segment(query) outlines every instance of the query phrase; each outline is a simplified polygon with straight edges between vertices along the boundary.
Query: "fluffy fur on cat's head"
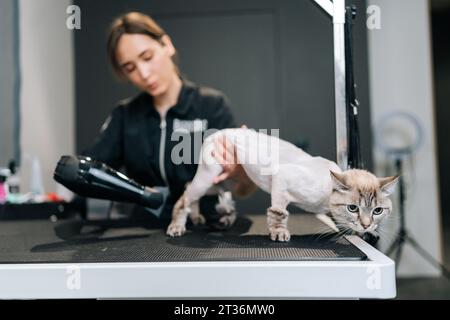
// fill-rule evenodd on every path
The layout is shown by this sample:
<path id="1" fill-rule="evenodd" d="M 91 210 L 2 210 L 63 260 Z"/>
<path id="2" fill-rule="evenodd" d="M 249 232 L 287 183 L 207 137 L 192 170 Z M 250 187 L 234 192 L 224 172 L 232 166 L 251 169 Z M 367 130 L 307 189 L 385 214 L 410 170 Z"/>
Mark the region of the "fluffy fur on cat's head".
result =
<path id="1" fill-rule="evenodd" d="M 330 171 L 331 176 L 333 183 L 333 189 L 330 198 L 330 212 L 336 223 L 341 229 L 353 231 L 360 235 L 371 234 L 378 237 L 377 229 L 380 223 L 391 213 L 392 207 L 392 203 L 389 197 L 393 192 L 398 181 L 399 176 L 394 176 L 383 178 L 378 178 L 368 171 L 356 169 L 352 169 L 339 173 Z"/>

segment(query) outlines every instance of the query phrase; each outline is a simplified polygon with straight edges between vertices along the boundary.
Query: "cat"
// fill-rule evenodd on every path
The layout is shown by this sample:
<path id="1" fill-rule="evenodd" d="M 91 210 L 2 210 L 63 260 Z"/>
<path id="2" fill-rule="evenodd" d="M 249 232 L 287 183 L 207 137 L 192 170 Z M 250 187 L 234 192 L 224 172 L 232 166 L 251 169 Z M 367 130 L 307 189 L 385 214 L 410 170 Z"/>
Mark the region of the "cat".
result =
<path id="1" fill-rule="evenodd" d="M 200 162 L 195 176 L 173 208 L 172 220 L 167 229 L 167 235 L 174 237 L 184 235 L 188 215 L 194 224 L 204 223 L 205 219 L 199 211 L 198 200 L 206 194 L 219 194 L 219 202 L 216 206 L 217 211 L 221 214 L 220 223 L 223 228 L 229 228 L 236 221 L 236 210 L 230 191 L 223 185 L 214 185 L 213 179 L 222 172 L 222 167 L 212 154 L 215 147 L 214 140 L 220 135 L 234 145 L 238 163 L 242 165 L 245 172 L 255 185 L 271 195 L 271 205 L 267 210 L 267 219 L 268 229 L 271 240 L 285 242 L 290 240 L 290 233 L 288 229 L 288 215 L 287 207 L 290 203 L 309 212 L 319 214 L 330 214 L 337 226 L 352 230 L 360 236 L 368 234 L 377 236 L 377 229 L 380 223 L 392 211 L 392 204 L 389 198 L 398 182 L 398 176 L 379 178 L 367 171 L 358 169 L 342 171 L 336 163 L 321 157 L 314 157 L 289 142 L 251 129 L 241 128 L 221 130 L 206 138 L 201 150 Z"/>

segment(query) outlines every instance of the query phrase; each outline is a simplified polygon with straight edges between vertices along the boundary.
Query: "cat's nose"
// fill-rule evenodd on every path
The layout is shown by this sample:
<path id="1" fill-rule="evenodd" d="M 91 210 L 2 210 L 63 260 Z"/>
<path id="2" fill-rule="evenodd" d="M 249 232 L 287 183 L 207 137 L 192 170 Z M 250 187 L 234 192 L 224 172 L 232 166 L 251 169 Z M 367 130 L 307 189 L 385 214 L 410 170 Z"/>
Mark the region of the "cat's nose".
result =
<path id="1" fill-rule="evenodd" d="M 361 223 L 362 227 L 365 229 L 367 229 L 370 225 L 371 224 L 367 224 L 367 225 L 363 223 Z"/>

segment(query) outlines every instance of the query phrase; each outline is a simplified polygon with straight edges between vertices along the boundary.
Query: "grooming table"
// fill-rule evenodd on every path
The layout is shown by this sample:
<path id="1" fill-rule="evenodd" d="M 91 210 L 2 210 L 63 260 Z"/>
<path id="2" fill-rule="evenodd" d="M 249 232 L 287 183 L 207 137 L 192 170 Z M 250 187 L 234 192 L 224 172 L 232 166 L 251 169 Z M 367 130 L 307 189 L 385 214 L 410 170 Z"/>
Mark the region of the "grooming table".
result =
<path id="1" fill-rule="evenodd" d="M 325 224 L 312 214 L 292 214 L 288 223 L 293 239 L 288 243 L 271 242 L 267 234 L 265 215 L 240 216 L 233 228 L 227 231 L 215 231 L 205 227 L 189 227 L 186 235 L 178 238 L 166 237 L 164 228 L 149 224 L 128 220 L 108 220 L 88 221 L 77 219 L 55 221 L 43 220 L 0 221 L 0 298 L 16 299 L 65 298 L 256 298 L 392 298 L 396 295 L 394 262 L 356 236 L 339 237 Z"/>

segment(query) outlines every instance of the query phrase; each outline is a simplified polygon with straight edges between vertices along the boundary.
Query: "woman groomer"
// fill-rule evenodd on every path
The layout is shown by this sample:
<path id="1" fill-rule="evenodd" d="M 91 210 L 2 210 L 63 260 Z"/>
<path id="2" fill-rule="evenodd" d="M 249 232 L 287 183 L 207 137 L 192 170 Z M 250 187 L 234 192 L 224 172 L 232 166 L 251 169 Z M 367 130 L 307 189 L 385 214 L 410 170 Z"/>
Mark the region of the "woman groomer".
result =
<path id="1" fill-rule="evenodd" d="M 217 90 L 199 86 L 180 77 L 180 73 L 175 61 L 176 51 L 169 37 L 155 21 L 148 16 L 134 12 L 116 19 L 111 28 L 108 40 L 108 54 L 114 70 L 119 77 L 130 82 L 141 90 L 140 94 L 119 104 L 113 111 L 103 126 L 99 136 L 93 145 L 83 153 L 116 169 L 124 167 L 129 177 L 146 186 L 167 186 L 170 192 L 161 214 L 162 219 L 169 219 L 173 205 L 183 192 L 187 182 L 191 181 L 197 168 L 196 162 L 175 164 L 172 158 L 173 148 L 180 143 L 183 134 L 191 135 L 190 141 L 195 142 L 194 135 L 207 129 L 222 129 L 236 126 L 225 96 Z M 207 221 L 213 224 L 218 217 L 214 208 L 217 196 L 204 198 L 200 203 L 200 208 Z M 234 168 L 224 168 L 226 177 L 238 170 Z M 198 152 L 200 146 L 192 147 L 192 153 Z"/>

